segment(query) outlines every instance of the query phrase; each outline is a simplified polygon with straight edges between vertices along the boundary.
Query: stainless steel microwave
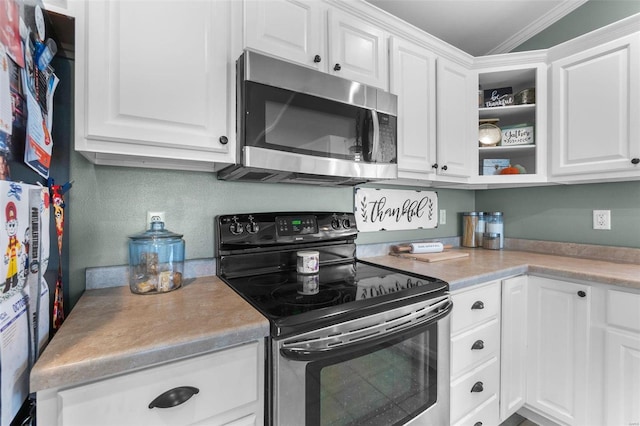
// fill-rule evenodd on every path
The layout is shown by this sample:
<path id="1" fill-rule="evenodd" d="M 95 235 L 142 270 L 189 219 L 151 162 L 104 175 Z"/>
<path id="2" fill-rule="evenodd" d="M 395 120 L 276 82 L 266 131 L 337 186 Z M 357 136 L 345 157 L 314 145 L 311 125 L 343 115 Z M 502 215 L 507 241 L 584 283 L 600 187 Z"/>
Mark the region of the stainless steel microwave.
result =
<path id="1" fill-rule="evenodd" d="M 369 181 L 397 178 L 397 97 L 383 90 L 246 50 L 237 62 L 237 89 L 238 163 L 218 171 L 218 178 L 225 180 L 306 183 L 325 185 L 353 185 Z"/>

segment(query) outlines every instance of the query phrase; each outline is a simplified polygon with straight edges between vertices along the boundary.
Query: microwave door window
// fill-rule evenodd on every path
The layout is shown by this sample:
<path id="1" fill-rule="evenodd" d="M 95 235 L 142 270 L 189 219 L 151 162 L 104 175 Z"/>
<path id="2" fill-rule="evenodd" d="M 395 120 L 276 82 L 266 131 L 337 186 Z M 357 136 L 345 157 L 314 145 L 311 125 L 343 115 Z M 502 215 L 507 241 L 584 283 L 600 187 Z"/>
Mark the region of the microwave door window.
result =
<path id="1" fill-rule="evenodd" d="M 252 117 L 247 128 L 247 144 L 265 148 L 310 155 L 359 161 L 363 160 L 363 139 L 367 138 L 366 110 L 364 109 L 286 90 L 249 82 L 252 87 L 248 115 Z"/>

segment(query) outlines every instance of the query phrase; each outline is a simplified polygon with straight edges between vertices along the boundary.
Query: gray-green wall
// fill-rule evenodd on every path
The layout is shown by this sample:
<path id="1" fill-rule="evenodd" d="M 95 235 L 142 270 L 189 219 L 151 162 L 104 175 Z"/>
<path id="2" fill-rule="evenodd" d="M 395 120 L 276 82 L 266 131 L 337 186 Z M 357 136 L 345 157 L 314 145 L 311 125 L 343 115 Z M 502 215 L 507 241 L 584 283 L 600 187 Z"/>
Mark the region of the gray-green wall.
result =
<path id="1" fill-rule="evenodd" d="M 85 267 L 124 265 L 128 263 L 128 236 L 144 230 L 147 210 L 161 210 L 166 212 L 167 228 L 184 234 L 188 259 L 213 257 L 213 219 L 215 215 L 233 212 L 293 210 L 337 210 L 351 211 L 353 207 L 353 188 L 326 188 L 302 185 L 236 183 L 217 181 L 213 174 L 118 167 L 94 166 L 78 154 L 72 153 L 70 174 L 75 186 L 67 195 L 67 218 L 70 254 L 65 305 L 72 307 L 85 289 Z M 411 232 L 385 232 L 361 234 L 358 239 L 359 244 L 461 235 L 459 212 L 475 210 L 499 210 L 505 212 L 505 233 L 510 237 L 640 247 L 640 182 L 602 184 L 477 191 L 455 190 L 439 190 L 439 209 L 447 209 L 448 223 L 435 229 Z M 592 0 L 527 44 L 526 49 L 545 48 L 627 15 L 640 8 L 640 2 L 633 1 L 625 2 Z M 612 209 L 612 231 L 591 231 L 591 213 L 592 209 Z"/>

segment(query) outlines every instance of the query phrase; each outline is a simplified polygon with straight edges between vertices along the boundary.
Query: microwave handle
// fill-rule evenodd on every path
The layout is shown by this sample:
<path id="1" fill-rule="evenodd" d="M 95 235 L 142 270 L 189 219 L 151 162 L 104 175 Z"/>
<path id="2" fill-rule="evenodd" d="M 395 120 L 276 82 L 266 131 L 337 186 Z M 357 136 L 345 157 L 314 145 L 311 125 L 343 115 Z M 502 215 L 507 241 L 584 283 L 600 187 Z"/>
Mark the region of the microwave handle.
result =
<path id="1" fill-rule="evenodd" d="M 373 129 L 372 147 L 370 161 L 372 162 L 376 162 L 379 153 L 380 143 L 380 133 L 379 118 L 376 110 L 371 109 L 371 114 Z"/>

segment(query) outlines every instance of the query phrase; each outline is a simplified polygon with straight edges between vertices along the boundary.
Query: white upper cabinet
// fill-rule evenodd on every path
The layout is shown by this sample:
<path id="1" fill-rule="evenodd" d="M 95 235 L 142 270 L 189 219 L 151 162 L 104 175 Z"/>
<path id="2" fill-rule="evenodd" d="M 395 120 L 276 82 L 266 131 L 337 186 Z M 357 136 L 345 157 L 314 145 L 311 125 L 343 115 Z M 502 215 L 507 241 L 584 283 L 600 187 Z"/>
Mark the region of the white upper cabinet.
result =
<path id="1" fill-rule="evenodd" d="M 275 55 L 295 62 L 322 70 L 327 70 L 326 47 L 325 7 L 321 2 L 310 0 L 289 0 L 267 1 L 247 0 L 245 4 L 245 43 L 247 47 Z"/>
<path id="2" fill-rule="evenodd" d="M 390 91 L 398 96 L 398 162 L 399 178 L 423 179 L 432 178 L 436 170 L 431 167 L 436 161 L 436 80 L 435 71 L 436 55 L 427 49 L 397 37 L 392 37 L 390 41 L 391 50 L 390 73 Z"/>
<path id="3" fill-rule="evenodd" d="M 496 146 L 479 146 L 477 131 L 475 145 L 479 155 L 477 176 L 472 182 L 516 186 L 523 184 L 546 182 L 547 178 L 547 74 L 546 55 L 535 52 L 525 52 L 514 54 L 496 55 L 476 58 L 479 85 L 484 99 L 484 90 L 490 91 L 501 88 L 510 88 L 514 98 L 513 103 L 505 106 L 488 106 L 483 102 L 478 109 L 478 120 L 497 120 L 493 124 L 499 128 L 502 135 L 505 135 Z M 517 174 L 500 175 L 500 170 L 490 166 L 500 159 L 500 163 L 514 166 L 518 165 L 521 172 Z"/>
<path id="4" fill-rule="evenodd" d="M 468 68 L 455 62 L 442 58 L 437 59 L 437 123 L 436 127 L 437 137 L 437 173 L 444 176 L 451 176 L 465 178 L 476 175 L 477 153 L 477 79 L 475 73 Z"/>
<path id="5" fill-rule="evenodd" d="M 621 172 L 627 175 L 640 175 L 640 88 L 640 34 L 635 33 L 552 61 L 552 121 L 551 172 L 553 176 L 574 175 L 578 178 L 590 177 L 594 179 L 620 176 L 610 174 Z M 608 173 L 604 177 L 599 173 Z"/>
<path id="6" fill-rule="evenodd" d="M 336 9 L 330 9 L 328 14 L 329 42 L 329 49 L 328 53 L 330 72 L 338 76 L 357 81 L 373 86 L 388 89 L 388 57 L 387 34 L 379 28 L 363 20 Z"/>
<path id="7" fill-rule="evenodd" d="M 256 50 L 348 79 L 388 90 L 388 58 L 387 33 L 380 28 L 352 14 L 345 12 L 319 1 L 283 0 L 245 0 L 245 47 Z"/>
<path id="8" fill-rule="evenodd" d="M 234 111 L 235 99 L 233 62 L 230 58 L 231 24 L 231 3 L 226 1 L 166 1 L 159 5 L 142 2 L 102 0 L 86 2 L 78 26 L 76 107 L 79 114 L 75 148 L 96 163 L 201 170 L 214 170 L 214 163 L 233 163 L 235 159 L 235 132 Z"/>

